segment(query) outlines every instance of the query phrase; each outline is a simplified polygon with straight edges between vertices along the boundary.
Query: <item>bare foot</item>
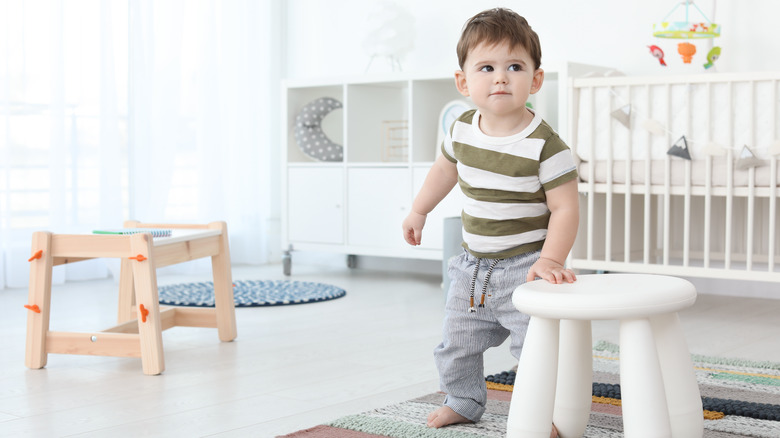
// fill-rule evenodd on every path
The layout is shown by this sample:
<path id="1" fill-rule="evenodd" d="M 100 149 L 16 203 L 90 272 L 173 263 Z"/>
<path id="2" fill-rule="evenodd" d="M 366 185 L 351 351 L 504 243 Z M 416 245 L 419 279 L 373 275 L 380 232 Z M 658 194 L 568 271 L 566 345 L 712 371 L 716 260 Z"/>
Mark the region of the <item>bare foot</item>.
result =
<path id="1" fill-rule="evenodd" d="M 472 421 L 457 413 L 447 406 L 442 406 L 429 414 L 427 424 L 428 427 L 438 428 L 453 424 L 464 423 L 471 423 Z"/>
<path id="2" fill-rule="evenodd" d="M 557 428 L 556 428 L 553 423 L 551 432 L 550 437 L 551 438 L 558 438 L 558 432 Z"/>

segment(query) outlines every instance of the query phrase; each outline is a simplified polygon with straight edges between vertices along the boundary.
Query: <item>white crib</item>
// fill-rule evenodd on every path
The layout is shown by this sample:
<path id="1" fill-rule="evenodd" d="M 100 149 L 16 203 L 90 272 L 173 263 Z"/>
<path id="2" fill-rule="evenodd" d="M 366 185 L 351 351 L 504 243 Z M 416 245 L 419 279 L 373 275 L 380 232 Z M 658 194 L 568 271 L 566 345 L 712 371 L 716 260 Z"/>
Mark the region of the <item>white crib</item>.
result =
<path id="1" fill-rule="evenodd" d="M 778 233 L 778 157 L 780 150 L 778 85 L 780 73 L 740 73 L 637 77 L 621 76 L 573 79 L 570 84 L 569 144 L 579 160 L 581 217 L 579 235 L 569 259 L 570 266 L 575 269 L 654 273 L 698 277 L 780 282 L 780 237 Z M 691 161 L 666 153 L 684 134 Z M 748 162 L 742 154 L 746 144 L 760 162 L 760 166 L 743 168 Z M 629 111 L 628 124 L 618 121 L 620 113 Z"/>

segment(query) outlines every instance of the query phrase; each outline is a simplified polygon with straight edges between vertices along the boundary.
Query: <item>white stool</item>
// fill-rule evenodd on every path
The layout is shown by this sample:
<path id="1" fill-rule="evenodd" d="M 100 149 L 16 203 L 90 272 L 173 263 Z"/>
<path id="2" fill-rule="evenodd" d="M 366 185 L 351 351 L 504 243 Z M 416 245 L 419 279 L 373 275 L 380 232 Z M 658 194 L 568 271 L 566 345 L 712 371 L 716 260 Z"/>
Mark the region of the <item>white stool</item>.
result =
<path id="1" fill-rule="evenodd" d="M 531 316 L 514 386 L 507 424 L 507 437 L 549 438 L 551 422 L 555 424 L 561 438 L 582 437 L 589 418 L 592 399 L 592 351 L 591 320 L 620 319 L 620 374 L 624 431 L 626 438 L 646 437 L 651 438 L 693 438 L 703 436 L 703 416 L 702 403 L 691 359 L 676 312 L 692 305 L 696 298 L 696 290 L 690 282 L 675 277 L 633 274 L 578 275 L 577 282 L 555 285 L 541 279 L 521 285 L 514 291 L 513 302 L 518 310 Z"/>

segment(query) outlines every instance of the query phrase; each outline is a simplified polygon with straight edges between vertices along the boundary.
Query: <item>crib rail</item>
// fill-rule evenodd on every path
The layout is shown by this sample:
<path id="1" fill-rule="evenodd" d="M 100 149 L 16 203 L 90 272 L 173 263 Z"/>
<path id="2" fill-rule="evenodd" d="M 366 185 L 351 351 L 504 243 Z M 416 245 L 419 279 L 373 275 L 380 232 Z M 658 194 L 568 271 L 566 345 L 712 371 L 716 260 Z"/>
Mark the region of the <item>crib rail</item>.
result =
<path id="1" fill-rule="evenodd" d="M 778 118 L 780 73 L 737 73 L 680 76 L 578 78 L 570 80 L 568 140 L 575 154 L 589 157 L 580 166 L 587 178 L 580 183 L 581 222 L 578 237 L 568 261 L 573 269 L 620 271 L 745 280 L 780 281 L 777 202 L 778 191 L 778 151 L 764 146 L 762 156 L 770 177 L 758 183 L 755 166 L 743 171 L 735 168 L 740 157 L 736 146 L 741 144 L 774 146 L 780 137 Z M 662 158 L 654 156 L 650 146 L 643 150 L 636 145 L 673 144 L 677 138 L 672 126 L 679 132 L 696 133 L 696 145 L 725 145 L 722 156 L 700 152 L 690 161 L 664 154 Z M 610 112 L 624 104 L 667 127 L 660 140 L 649 131 L 633 123 L 626 127 L 610 117 Z M 694 183 L 693 173 L 704 167 L 703 182 Z M 735 118 L 746 123 L 739 130 L 735 128 Z M 661 163 L 661 179 L 652 177 Z M 714 164 L 725 163 L 725 185 L 721 168 Z M 596 96 L 604 96 L 606 91 L 610 96 L 606 103 Z M 718 111 L 729 111 L 728 117 L 722 117 Z"/>

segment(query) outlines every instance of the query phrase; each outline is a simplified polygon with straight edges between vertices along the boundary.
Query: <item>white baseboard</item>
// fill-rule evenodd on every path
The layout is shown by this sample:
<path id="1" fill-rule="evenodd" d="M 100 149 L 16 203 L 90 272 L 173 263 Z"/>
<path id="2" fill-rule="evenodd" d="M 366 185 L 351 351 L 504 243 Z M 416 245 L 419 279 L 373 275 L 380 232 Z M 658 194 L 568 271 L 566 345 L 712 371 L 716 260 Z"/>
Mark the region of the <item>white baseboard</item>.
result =
<path id="1" fill-rule="evenodd" d="M 366 256 L 356 256 L 356 262 L 355 268 L 368 270 L 422 274 L 441 275 L 442 269 L 442 263 L 437 260 L 427 260 Z M 331 268 L 342 268 L 347 266 L 347 255 L 301 251 L 293 251 L 292 256 L 292 269 L 295 270 L 295 266 L 299 264 L 319 266 Z"/>
<path id="2" fill-rule="evenodd" d="M 697 278 L 691 277 L 686 279 L 690 281 L 696 287 L 698 294 L 706 294 L 753 298 L 757 298 L 780 299 L 780 284 L 769 282 L 717 279 L 705 278 Z"/>

